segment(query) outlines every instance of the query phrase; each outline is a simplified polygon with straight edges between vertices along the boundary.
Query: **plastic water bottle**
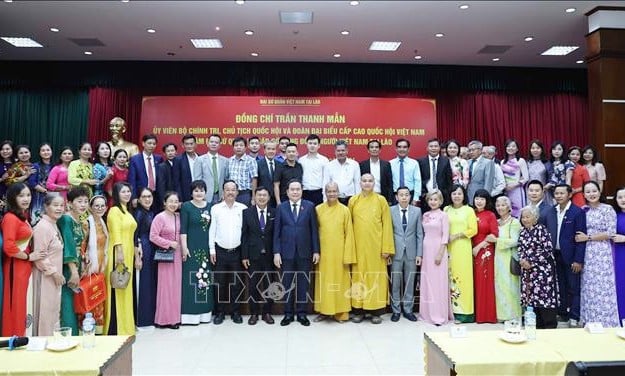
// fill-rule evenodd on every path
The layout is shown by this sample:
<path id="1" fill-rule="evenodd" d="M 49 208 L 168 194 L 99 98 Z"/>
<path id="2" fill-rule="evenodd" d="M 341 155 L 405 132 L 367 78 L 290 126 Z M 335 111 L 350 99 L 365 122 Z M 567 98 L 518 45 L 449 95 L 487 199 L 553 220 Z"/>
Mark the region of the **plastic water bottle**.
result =
<path id="1" fill-rule="evenodd" d="M 84 319 L 82 324 L 83 338 L 83 348 L 87 349 L 95 347 L 95 337 L 96 323 L 91 312 L 87 312 Z"/>
<path id="2" fill-rule="evenodd" d="M 533 307 L 529 306 L 528 306 L 524 315 L 525 323 L 525 333 L 528 339 L 533 340 L 537 339 L 536 338 L 536 315 L 533 309 Z"/>

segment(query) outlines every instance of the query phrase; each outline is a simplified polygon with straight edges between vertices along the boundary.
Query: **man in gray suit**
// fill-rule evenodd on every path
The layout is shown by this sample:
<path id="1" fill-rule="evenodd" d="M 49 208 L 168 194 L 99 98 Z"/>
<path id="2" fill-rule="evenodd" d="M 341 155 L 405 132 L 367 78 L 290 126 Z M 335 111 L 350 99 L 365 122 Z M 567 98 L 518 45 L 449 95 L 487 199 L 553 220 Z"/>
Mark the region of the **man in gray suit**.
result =
<path id="1" fill-rule="evenodd" d="M 468 143 L 470 161 L 469 159 L 469 175 L 470 179 L 467 189 L 468 202 L 472 203 L 475 192 L 480 189 L 484 189 L 491 193 L 492 193 L 494 186 L 493 186 L 495 178 L 495 165 L 493 161 L 482 156 L 482 149 L 483 145 L 480 141 L 474 140 Z"/>
<path id="2" fill-rule="evenodd" d="M 221 143 L 221 137 L 217 134 L 212 134 L 208 140 L 208 153 L 198 158 L 193 167 L 193 175 L 195 180 L 203 180 L 207 187 L 206 197 L 213 203 L 217 203 L 223 199 L 223 182 L 228 179 L 228 159 L 218 153 Z"/>
<path id="3" fill-rule="evenodd" d="M 418 321 L 413 311 L 414 296 L 416 273 L 416 267 L 421 264 L 422 255 L 423 233 L 420 208 L 410 205 L 411 199 L 410 190 L 406 187 L 399 187 L 396 194 L 397 204 L 390 208 L 393 225 L 395 252 L 391 266 L 391 279 L 392 289 L 391 304 L 392 312 L 391 321 L 395 322 L 399 321 L 402 305 L 405 318 L 411 321 Z M 401 296 L 402 279 L 404 289 L 403 300 Z"/>

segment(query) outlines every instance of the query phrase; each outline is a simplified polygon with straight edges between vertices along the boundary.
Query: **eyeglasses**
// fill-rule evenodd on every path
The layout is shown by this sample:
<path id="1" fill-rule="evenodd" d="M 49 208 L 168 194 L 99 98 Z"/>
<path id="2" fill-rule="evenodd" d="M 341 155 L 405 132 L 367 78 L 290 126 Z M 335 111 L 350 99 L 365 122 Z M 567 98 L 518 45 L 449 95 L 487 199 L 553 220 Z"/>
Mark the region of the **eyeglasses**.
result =
<path id="1" fill-rule="evenodd" d="M 93 205 L 92 208 L 95 209 L 99 210 L 101 209 L 105 209 L 106 207 L 106 205 Z"/>

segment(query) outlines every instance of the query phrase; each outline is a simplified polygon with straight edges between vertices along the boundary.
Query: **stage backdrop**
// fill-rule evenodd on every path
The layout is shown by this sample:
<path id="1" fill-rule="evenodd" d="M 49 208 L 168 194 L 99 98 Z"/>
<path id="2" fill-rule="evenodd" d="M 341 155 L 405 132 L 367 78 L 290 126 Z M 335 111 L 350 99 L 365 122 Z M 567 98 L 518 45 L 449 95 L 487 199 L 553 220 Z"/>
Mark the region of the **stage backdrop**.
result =
<path id="1" fill-rule="evenodd" d="M 320 152 L 330 158 L 334 158 L 333 144 L 340 139 L 345 139 L 349 145 L 349 156 L 357 160 L 367 159 L 366 143 L 372 139 L 378 139 L 382 144 L 382 159 L 394 158 L 394 142 L 399 138 L 408 138 L 411 143 L 411 155 L 425 155 L 428 138 L 436 137 L 436 108 L 434 99 L 407 98 L 323 97 L 204 96 L 156 96 L 158 97 L 143 97 L 140 134 L 154 133 L 158 138 L 159 146 L 171 141 L 180 146 L 182 135 L 190 133 L 197 137 L 200 154 L 206 153 L 208 136 L 216 132 L 222 136 L 222 154 L 228 156 L 232 154 L 231 143 L 234 138 L 240 136 L 246 138 L 257 135 L 263 143 L 266 139 L 277 139 L 281 136 L 288 136 L 298 147 L 300 155 L 306 154 L 305 139 L 311 133 L 319 135 L 322 146 Z"/>

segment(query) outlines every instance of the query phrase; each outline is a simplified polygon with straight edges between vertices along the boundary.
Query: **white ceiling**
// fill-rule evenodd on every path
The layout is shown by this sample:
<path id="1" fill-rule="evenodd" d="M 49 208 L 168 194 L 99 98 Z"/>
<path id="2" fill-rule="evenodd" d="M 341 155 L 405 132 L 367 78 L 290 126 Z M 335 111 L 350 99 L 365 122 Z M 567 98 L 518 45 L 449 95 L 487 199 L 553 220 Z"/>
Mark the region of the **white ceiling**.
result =
<path id="1" fill-rule="evenodd" d="M 166 60 L 207 61 L 277 61 L 475 65 L 541 67 L 583 67 L 575 61 L 584 58 L 585 36 L 588 30 L 585 13 L 598 6 L 625 6 L 625 1 L 363 1 L 357 6 L 351 6 L 348 0 L 324 1 L 270 1 L 248 0 L 241 6 L 233 1 L 148 1 L 132 0 L 126 4 L 119 0 L 97 1 L 5 1 L 0 4 L 0 37 L 30 37 L 42 44 L 45 48 L 16 48 L 0 39 L 0 60 Z M 313 24 L 288 25 L 280 24 L 279 11 L 314 11 Z M 553 45 L 576 45 L 581 47 L 566 57 L 540 56 L 541 52 Z M 397 52 L 372 52 L 367 49 L 373 40 L 403 42 Z M 224 49 L 194 49 L 189 38 L 220 38 Z M 97 38 L 106 45 L 98 47 L 80 47 L 67 38 Z M 486 45 L 511 45 L 511 49 L 501 54 L 477 54 Z M 252 36 L 245 36 L 244 31 L 250 29 L 256 33 Z M 459 4 L 470 4 L 470 9 L 459 9 Z M 572 13 L 564 13 L 569 6 L 578 9 Z M 529 35 L 535 38 L 531 43 L 522 40 Z M 351 31 L 347 37 L 339 33 L 344 29 Z M 50 32 L 50 27 L 60 28 L 60 33 Z M 146 33 L 147 28 L 155 28 L 156 34 Z M 446 34 L 442 39 L 434 37 L 439 32 Z M 249 56 L 252 51 L 259 52 L 259 57 Z M 86 50 L 94 52 L 90 57 L 83 54 Z M 341 58 L 333 58 L 333 53 L 341 53 Z M 424 57 L 418 61 L 413 58 L 416 54 Z M 499 63 L 491 60 L 495 57 L 500 57 Z"/>

